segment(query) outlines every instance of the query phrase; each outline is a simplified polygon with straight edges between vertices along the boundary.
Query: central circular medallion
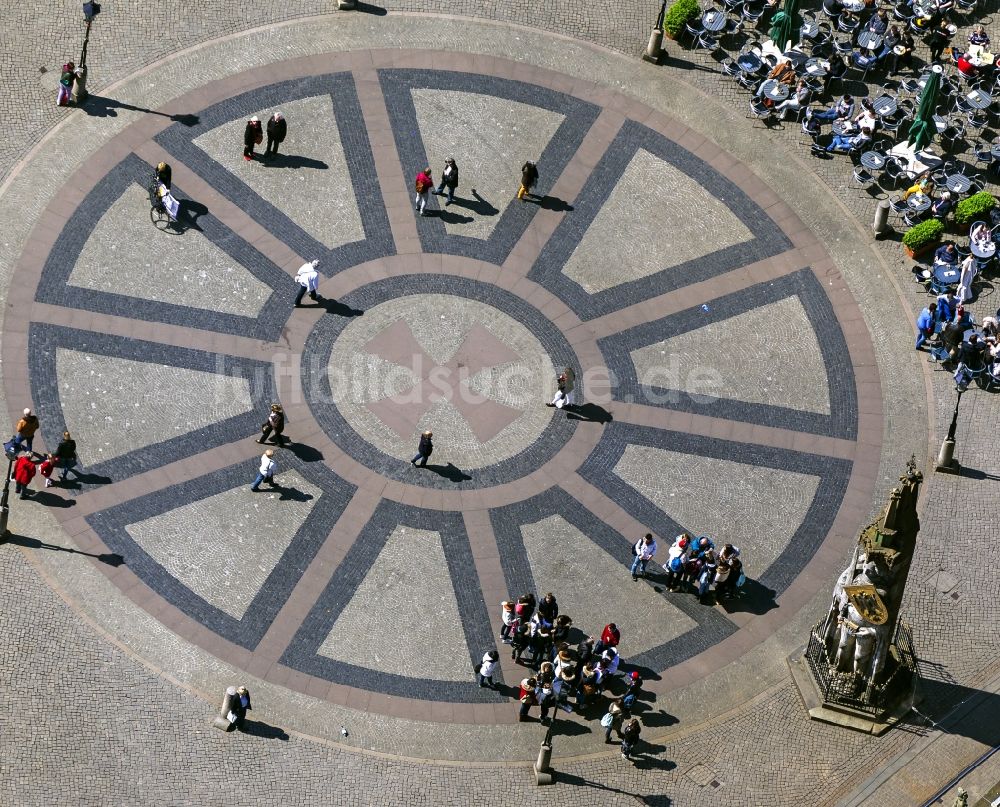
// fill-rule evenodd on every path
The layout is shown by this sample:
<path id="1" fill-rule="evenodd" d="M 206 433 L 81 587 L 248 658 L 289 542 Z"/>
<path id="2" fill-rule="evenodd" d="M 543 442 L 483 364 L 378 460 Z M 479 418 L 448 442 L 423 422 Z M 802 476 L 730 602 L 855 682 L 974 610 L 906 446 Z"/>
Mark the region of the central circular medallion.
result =
<path id="1" fill-rule="evenodd" d="M 393 278 L 364 286 L 340 301 L 357 312 L 351 319 L 323 318 L 308 339 L 302 373 L 308 402 L 318 421 L 341 448 L 375 471 L 409 483 L 432 486 L 459 481 L 471 487 L 485 487 L 525 475 L 550 458 L 573 433 L 565 414 L 544 405 L 552 396 L 557 373 L 565 366 L 578 367 L 574 355 L 559 330 L 524 299 L 487 284 L 452 276 L 414 275 Z M 415 471 L 409 464 L 422 431 L 433 431 L 435 448 L 429 465 L 433 473 Z"/>

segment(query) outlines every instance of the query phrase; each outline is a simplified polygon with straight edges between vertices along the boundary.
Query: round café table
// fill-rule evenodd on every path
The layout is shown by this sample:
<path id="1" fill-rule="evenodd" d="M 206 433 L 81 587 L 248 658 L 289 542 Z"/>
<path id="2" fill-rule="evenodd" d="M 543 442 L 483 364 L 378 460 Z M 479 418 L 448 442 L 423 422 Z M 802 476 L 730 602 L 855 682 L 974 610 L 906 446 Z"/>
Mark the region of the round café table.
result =
<path id="1" fill-rule="evenodd" d="M 974 241 L 970 241 L 970 252 L 975 257 L 982 260 L 988 260 L 993 258 L 996 254 L 997 244 L 992 241 L 984 246 L 980 245 Z"/>
<path id="2" fill-rule="evenodd" d="M 959 282 L 960 276 L 960 271 L 955 265 L 944 263 L 936 263 L 933 267 L 934 278 L 942 285 L 955 285 Z"/>
<path id="3" fill-rule="evenodd" d="M 880 117 L 888 117 L 894 114 L 898 107 L 897 101 L 894 97 L 887 95 L 882 95 L 875 99 L 873 103 L 873 107 L 876 113 Z"/>
<path id="4" fill-rule="evenodd" d="M 711 32 L 717 32 L 726 26 L 726 16 L 722 11 L 715 9 L 710 9 L 704 13 L 702 20 L 702 24 L 705 30 Z"/>
<path id="5" fill-rule="evenodd" d="M 758 73 L 762 67 L 762 62 L 760 58 L 757 54 L 751 52 L 747 52 L 739 55 L 736 60 L 737 64 L 744 73 L 751 75 Z"/>
<path id="6" fill-rule="evenodd" d="M 835 119 L 832 123 L 832 130 L 835 135 L 853 134 L 853 125 L 849 120 Z"/>
<path id="7" fill-rule="evenodd" d="M 872 51 L 878 49 L 881 45 L 883 41 L 883 36 L 875 33 L 869 30 L 864 30 L 859 33 L 857 41 L 859 47 Z"/>
<path id="8" fill-rule="evenodd" d="M 860 161 L 863 166 L 871 171 L 877 171 L 883 169 L 886 163 L 886 158 L 880 153 L 873 151 L 868 151 L 861 154 Z"/>
<path id="9" fill-rule="evenodd" d="M 990 94 L 980 89 L 974 89 L 965 96 L 969 104 L 975 109 L 984 110 L 992 104 L 992 98 Z"/>
<path id="10" fill-rule="evenodd" d="M 936 129 L 939 134 L 949 127 L 948 121 L 944 118 L 939 115 L 934 114 L 933 119 Z"/>
<path id="11" fill-rule="evenodd" d="M 819 24 L 814 20 L 807 20 L 800 28 L 800 34 L 802 39 L 812 39 L 819 33 Z"/>
<path id="12" fill-rule="evenodd" d="M 805 66 L 805 70 L 808 75 L 815 77 L 823 77 L 828 74 L 830 67 L 830 61 L 823 59 L 814 57 L 807 60 Z"/>
<path id="13" fill-rule="evenodd" d="M 907 206 L 916 213 L 921 213 L 929 209 L 932 203 L 930 198 L 925 194 L 917 192 L 909 196 L 906 201 Z"/>
<path id="14" fill-rule="evenodd" d="M 775 102 L 780 102 L 786 100 L 790 93 L 789 87 L 785 84 L 774 79 L 768 79 L 761 84 L 760 91 L 761 95 Z"/>
<path id="15" fill-rule="evenodd" d="M 971 186 L 971 181 L 969 177 L 959 173 L 946 176 L 946 186 L 951 193 L 962 194 L 968 191 Z"/>
<path id="16" fill-rule="evenodd" d="M 842 7 L 849 12 L 856 13 L 863 11 L 866 6 L 864 0 L 842 0 L 841 3 Z"/>

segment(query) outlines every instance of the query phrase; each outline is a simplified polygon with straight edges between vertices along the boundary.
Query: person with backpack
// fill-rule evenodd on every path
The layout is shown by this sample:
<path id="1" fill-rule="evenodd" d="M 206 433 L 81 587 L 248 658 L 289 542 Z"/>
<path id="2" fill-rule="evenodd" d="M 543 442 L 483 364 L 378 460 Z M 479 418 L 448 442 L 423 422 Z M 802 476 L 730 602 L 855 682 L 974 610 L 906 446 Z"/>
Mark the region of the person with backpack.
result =
<path id="1" fill-rule="evenodd" d="M 57 94 L 57 106 L 66 106 L 71 103 L 72 89 L 76 76 L 74 63 L 71 61 L 62 66 L 61 71 Z"/>
<path id="2" fill-rule="evenodd" d="M 415 193 L 415 207 L 417 212 L 422 216 L 427 215 L 425 210 L 429 197 L 429 193 L 433 187 L 432 173 L 430 168 L 426 168 L 416 175 L 414 187 Z"/>
<path id="3" fill-rule="evenodd" d="M 612 742 L 611 737 L 613 730 L 621 740 L 622 734 L 621 729 L 623 721 L 629 718 L 628 710 L 622 704 L 623 699 L 620 697 L 612 701 L 609 705 L 607 713 L 601 719 L 601 725 L 605 730 L 605 744 L 609 744 Z"/>
<path id="4" fill-rule="evenodd" d="M 689 551 L 690 537 L 687 533 L 682 533 L 675 540 L 669 549 L 667 562 L 663 567 L 667 574 L 666 588 L 670 591 L 678 591 Z"/>

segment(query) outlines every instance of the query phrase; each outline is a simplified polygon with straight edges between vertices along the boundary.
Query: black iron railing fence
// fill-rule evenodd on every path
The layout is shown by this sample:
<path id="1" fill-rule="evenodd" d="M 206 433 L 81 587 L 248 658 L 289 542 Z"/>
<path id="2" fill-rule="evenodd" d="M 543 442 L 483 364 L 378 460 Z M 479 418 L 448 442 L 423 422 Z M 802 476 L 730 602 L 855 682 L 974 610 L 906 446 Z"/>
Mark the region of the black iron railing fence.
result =
<path id="1" fill-rule="evenodd" d="M 816 626 L 811 632 L 805 655 L 811 672 L 821 691 L 825 703 L 860 711 L 877 716 L 894 707 L 910 692 L 917 675 L 917 667 L 910 628 L 901 620 L 897 624 L 886 663 L 881 673 L 872 681 L 860 678 L 849 672 L 838 672 L 828 655 L 825 644 L 821 637 L 823 622 Z"/>

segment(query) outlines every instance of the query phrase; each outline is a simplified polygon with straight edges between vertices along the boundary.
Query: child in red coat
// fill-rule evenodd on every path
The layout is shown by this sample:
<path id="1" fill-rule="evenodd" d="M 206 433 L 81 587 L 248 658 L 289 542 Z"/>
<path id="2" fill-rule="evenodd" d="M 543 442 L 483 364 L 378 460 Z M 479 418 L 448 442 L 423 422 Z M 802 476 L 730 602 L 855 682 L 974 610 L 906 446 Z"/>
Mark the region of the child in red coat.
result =
<path id="1" fill-rule="evenodd" d="M 45 488 L 51 487 L 53 483 L 51 479 L 51 475 L 56 466 L 56 460 L 53 454 L 49 453 L 40 465 L 38 469 L 40 474 L 45 478 Z"/>

